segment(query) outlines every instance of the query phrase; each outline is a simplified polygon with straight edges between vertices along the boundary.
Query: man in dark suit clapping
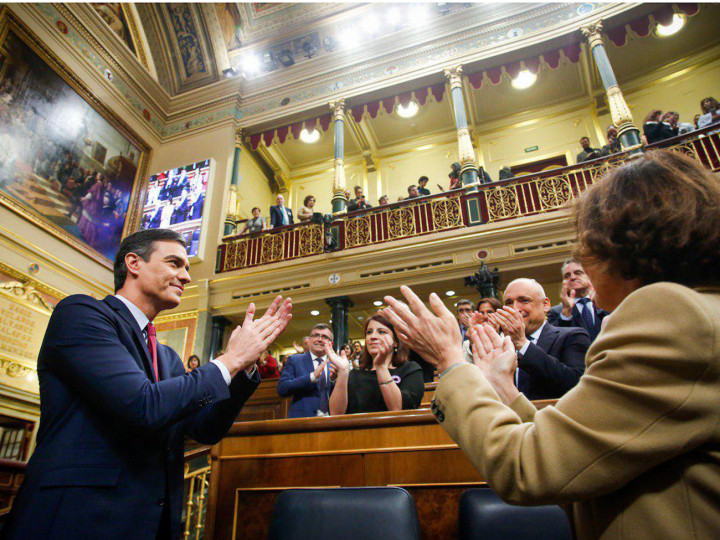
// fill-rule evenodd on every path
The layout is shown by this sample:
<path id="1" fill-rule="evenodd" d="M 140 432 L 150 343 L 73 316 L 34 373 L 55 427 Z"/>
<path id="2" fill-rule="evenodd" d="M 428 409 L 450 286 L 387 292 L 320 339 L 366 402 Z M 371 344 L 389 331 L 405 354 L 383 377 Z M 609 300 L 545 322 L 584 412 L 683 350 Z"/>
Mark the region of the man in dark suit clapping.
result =
<path id="1" fill-rule="evenodd" d="M 594 293 L 592 285 L 582 266 L 570 257 L 564 263 L 562 267 L 563 283 L 561 293 L 561 303 L 551 308 L 547 317 L 549 323 L 559 327 L 582 327 L 588 332 L 592 343 L 600 332 L 603 319 L 610 313 L 597 307 L 593 299 Z"/>
<path id="2" fill-rule="evenodd" d="M 190 282 L 189 265 L 183 237 L 168 229 L 147 229 L 128 236 L 121 243 L 114 264 L 115 295 L 99 300 L 83 295 L 71 295 L 60 302 L 52 313 L 38 359 L 41 419 L 36 448 L 28 464 L 24 481 L 2 532 L 5 539 L 100 538 L 104 540 L 139 539 L 149 540 L 182 538 L 183 460 L 185 435 L 210 446 L 221 440 L 260 381 L 255 364 L 260 354 L 283 330 L 290 318 L 290 302 L 277 297 L 264 316 L 254 321 L 254 306 L 250 303 L 244 323 L 232 332 L 225 354 L 188 373 L 174 350 L 157 342 L 153 320 L 161 311 L 179 306 L 184 287 Z"/>
<path id="3" fill-rule="evenodd" d="M 491 322 L 499 325 L 503 333 L 511 338 L 518 356 L 518 372 L 516 376 L 516 385 L 530 399 L 544 399 L 559 398 L 576 385 L 585 369 L 585 356 L 591 342 L 586 331 L 581 328 L 558 328 L 545 321 L 546 313 L 550 307 L 550 302 L 540 284 L 534 280 L 521 278 L 513 281 L 508 285 L 503 295 L 504 307 L 489 315 Z"/>

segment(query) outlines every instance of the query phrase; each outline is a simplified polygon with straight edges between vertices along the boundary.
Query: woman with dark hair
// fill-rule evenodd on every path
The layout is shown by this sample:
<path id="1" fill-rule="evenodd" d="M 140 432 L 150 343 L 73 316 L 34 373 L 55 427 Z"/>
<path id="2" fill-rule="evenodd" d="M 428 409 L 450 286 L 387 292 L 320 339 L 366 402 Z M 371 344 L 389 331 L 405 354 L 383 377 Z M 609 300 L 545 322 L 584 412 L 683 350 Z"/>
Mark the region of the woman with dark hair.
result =
<path id="1" fill-rule="evenodd" d="M 189 372 L 199 367 L 200 361 L 199 357 L 196 355 L 192 355 L 188 358 L 187 363 L 187 371 Z"/>
<path id="2" fill-rule="evenodd" d="M 720 181 L 699 163 L 679 153 L 657 150 L 610 171 L 578 199 L 573 212 L 578 239 L 574 255 L 591 279 L 599 307 L 613 312 L 588 353 L 585 372 L 577 386 L 554 405 L 538 411 L 512 384 L 518 357 L 508 337 L 504 340 L 489 326 L 481 326 L 473 339 L 475 366 L 463 361 L 456 320 L 435 294 L 429 299 L 437 317 L 407 288 L 403 289 L 411 309 L 388 296 L 386 311 L 404 342 L 436 364 L 441 374 L 432 411 L 501 498 L 516 504 L 564 504 L 572 515 L 576 539 L 716 538 L 720 526 L 720 302 Z"/>
<path id="3" fill-rule="evenodd" d="M 245 222 L 242 229 L 239 234 L 241 235 L 245 233 L 245 232 L 252 233 L 260 232 L 268 229 L 267 223 L 264 217 L 261 216 L 260 208 L 254 207 L 251 212 L 253 217 Z"/>
<path id="4" fill-rule="evenodd" d="M 419 408 L 424 392 L 424 384 L 421 367 L 416 363 L 408 360 L 408 350 L 398 339 L 393 326 L 383 314 L 377 313 L 366 320 L 365 327 L 365 346 L 359 358 L 359 369 L 351 370 L 349 362 L 344 351 L 339 355 L 333 350 L 330 344 L 326 344 L 326 352 L 337 373 L 334 389 L 330 398 L 329 409 L 331 415 L 414 409 Z"/>
<path id="5" fill-rule="evenodd" d="M 474 326 L 485 324 L 490 324 L 500 335 L 501 331 L 496 318 L 490 316 L 503 307 L 502 302 L 498 299 L 494 297 L 484 297 L 477 302 L 476 310 L 471 315 L 471 320 L 472 324 L 469 330 L 472 332 Z M 471 345 L 471 340 L 463 340 L 463 351 L 468 362 L 472 362 L 473 359 Z"/>
<path id="6" fill-rule="evenodd" d="M 266 350 L 261 355 L 257 364 L 257 368 L 261 378 L 263 380 L 279 378 L 280 374 L 277 361 L 271 354 L 270 350 Z"/>
<path id="7" fill-rule="evenodd" d="M 673 127 L 669 122 L 669 113 L 663 114 L 660 109 L 654 109 L 649 112 L 645 119 L 643 126 L 643 131 L 648 144 L 650 144 L 676 136 L 678 132 L 677 126 Z"/>
<path id="8" fill-rule="evenodd" d="M 702 128 L 717 122 L 720 121 L 720 104 L 714 97 L 707 97 L 702 100 L 700 104 L 701 106 L 702 114 L 697 122 L 698 128 Z"/>
<path id="9" fill-rule="evenodd" d="M 311 195 L 307 195 L 304 199 L 303 204 L 298 212 L 298 216 L 301 221 L 308 221 L 311 219 L 314 212 L 315 201 L 316 203 L 315 197 Z"/>

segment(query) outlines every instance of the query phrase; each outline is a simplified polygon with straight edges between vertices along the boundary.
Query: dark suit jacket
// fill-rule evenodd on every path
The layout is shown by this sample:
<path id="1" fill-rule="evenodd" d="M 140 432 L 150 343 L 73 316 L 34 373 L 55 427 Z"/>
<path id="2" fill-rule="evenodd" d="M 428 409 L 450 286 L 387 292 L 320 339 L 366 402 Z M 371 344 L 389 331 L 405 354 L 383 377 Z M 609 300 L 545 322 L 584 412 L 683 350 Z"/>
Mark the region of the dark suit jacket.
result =
<path id="1" fill-rule="evenodd" d="M 271 227 L 273 228 L 283 226 L 283 220 L 281 211 L 279 206 L 275 205 L 270 207 Z M 286 212 L 287 210 L 289 220 L 289 224 L 294 224 L 293 214 L 291 208 L 285 207 Z"/>
<path id="2" fill-rule="evenodd" d="M 559 398 L 576 385 L 585 368 L 585 356 L 590 344 L 590 339 L 586 331 L 581 328 L 558 328 L 547 322 L 538 339 L 537 344 L 531 342 L 524 355 L 518 355 L 518 365 L 529 377 L 526 393 L 529 400 Z"/>
<path id="3" fill-rule="evenodd" d="M 73 295 L 60 302 L 52 314 L 38 358 L 41 406 L 41 417 L 36 448 L 28 464 L 26 475 L 3 532 L 6 538 L 26 540 L 52 538 L 155 539 L 164 507 L 169 513 L 172 538 L 181 538 L 184 436 L 188 435 L 202 444 L 217 444 L 232 425 L 242 405 L 259 383 L 259 377 L 252 380 L 240 373 L 228 388 L 217 365 L 207 364 L 187 374 L 177 354 L 167 346 L 158 343 L 159 382 L 155 382 L 146 342 L 132 314 L 120 300 L 110 295 L 101 301 L 84 295 Z"/>
<path id="4" fill-rule="evenodd" d="M 288 418 L 311 417 L 317 415 L 320 401 L 320 385 L 310 380 L 310 374 L 315 370 L 310 352 L 290 356 L 287 360 L 280 377 L 277 388 L 278 394 L 283 397 L 292 396 L 292 402 L 288 411 Z M 332 393 L 332 384 L 327 392 Z"/>
<path id="5" fill-rule="evenodd" d="M 562 304 L 555 305 L 548 311 L 547 318 L 548 322 L 553 325 L 559 327 L 577 327 L 584 328 L 588 333 L 592 343 L 595 339 L 601 330 L 602 319 L 610 313 L 599 308 L 593 303 L 594 315 L 594 324 L 592 328 L 587 328 L 584 322 L 577 306 L 574 306 L 571 315 L 571 320 L 567 321 L 563 320 L 561 316 L 562 308 Z"/>

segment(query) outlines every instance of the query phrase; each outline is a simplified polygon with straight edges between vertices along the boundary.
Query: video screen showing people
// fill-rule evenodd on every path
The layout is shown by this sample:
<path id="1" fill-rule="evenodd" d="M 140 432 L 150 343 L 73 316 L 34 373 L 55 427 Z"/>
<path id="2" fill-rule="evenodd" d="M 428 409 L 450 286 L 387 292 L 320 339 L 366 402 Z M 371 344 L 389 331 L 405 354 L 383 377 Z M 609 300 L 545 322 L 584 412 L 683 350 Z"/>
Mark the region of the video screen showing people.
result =
<path id="1" fill-rule="evenodd" d="M 155 175 L 151 176 L 148 187 L 147 197 L 143 210 L 141 229 L 158 228 L 167 228 L 175 230 L 181 233 L 185 239 L 188 247 L 188 256 L 192 257 L 198 254 L 200 241 L 205 199 L 211 167 L 211 159 L 165 171 Z"/>

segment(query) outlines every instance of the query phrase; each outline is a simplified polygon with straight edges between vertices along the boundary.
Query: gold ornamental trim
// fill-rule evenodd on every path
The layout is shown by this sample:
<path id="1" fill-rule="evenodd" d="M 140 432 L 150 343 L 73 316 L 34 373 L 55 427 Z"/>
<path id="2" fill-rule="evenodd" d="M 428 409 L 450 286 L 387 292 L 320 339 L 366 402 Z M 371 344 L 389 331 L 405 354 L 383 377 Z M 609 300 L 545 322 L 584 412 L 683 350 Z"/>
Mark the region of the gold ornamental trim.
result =
<path id="1" fill-rule="evenodd" d="M 457 130 L 458 142 L 458 159 L 463 164 L 471 163 L 476 164 L 475 155 L 470 135 L 469 128 L 464 127 Z"/>
<path id="2" fill-rule="evenodd" d="M 199 314 L 197 310 L 191 310 L 193 311 L 184 312 L 173 314 L 163 315 L 155 318 L 154 322 L 157 324 L 159 323 L 166 324 L 166 323 L 179 322 L 190 320 L 197 320 Z"/>
<path id="3" fill-rule="evenodd" d="M 597 21 L 586 26 L 581 28 L 581 32 L 588 42 L 591 50 L 598 46 L 604 46 L 602 37 L 603 25 L 601 20 Z"/>
<path id="4" fill-rule="evenodd" d="M 37 308 L 40 308 L 50 314 L 54 310 L 54 306 L 52 305 L 44 299 L 39 291 L 25 283 L 17 281 L 0 283 L 0 291 L 6 292 L 8 296 L 22 301 L 25 303 Z"/>
<path id="5" fill-rule="evenodd" d="M 606 92 L 608 104 L 613 124 L 619 128 L 625 124 L 629 124 L 633 123 L 632 114 L 618 85 L 613 85 L 608 88 Z"/>
<path id="6" fill-rule="evenodd" d="M 68 296 L 65 292 L 44 283 L 19 271 L 3 262 L 0 262 L 0 273 L 1 273 L 20 283 L 32 288 L 42 293 L 52 297 L 59 301 Z"/>
<path id="7" fill-rule="evenodd" d="M 462 76 L 463 70 L 462 65 L 457 65 L 443 70 L 444 75 L 450 83 L 451 92 L 453 88 L 462 88 Z"/>
<path id="8" fill-rule="evenodd" d="M 329 107 L 333 114 L 333 121 L 338 121 L 336 120 L 344 121 L 345 117 L 345 98 L 340 99 L 329 103 Z"/>

